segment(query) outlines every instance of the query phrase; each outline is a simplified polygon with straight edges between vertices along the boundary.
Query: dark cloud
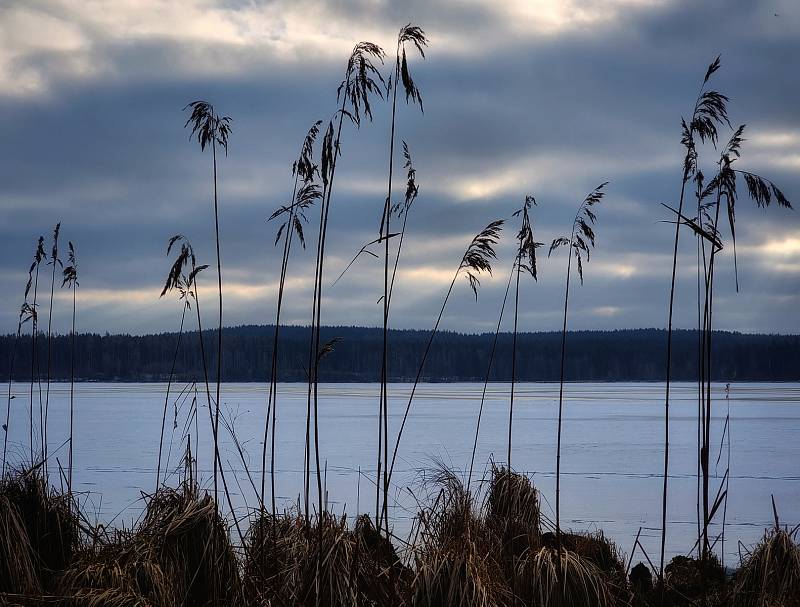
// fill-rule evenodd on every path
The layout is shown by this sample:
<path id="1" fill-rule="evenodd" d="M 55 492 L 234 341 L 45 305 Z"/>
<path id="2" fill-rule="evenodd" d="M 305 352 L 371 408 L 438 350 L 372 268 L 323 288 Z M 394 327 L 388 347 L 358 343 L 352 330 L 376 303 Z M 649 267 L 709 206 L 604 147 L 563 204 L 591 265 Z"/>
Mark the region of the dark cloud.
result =
<path id="1" fill-rule="evenodd" d="M 724 63 L 713 84 L 731 96 L 731 120 L 749 124 L 742 165 L 772 176 L 795 201 L 800 191 L 800 121 L 795 110 L 800 84 L 788 70 L 800 57 L 797 7 L 779 4 L 780 18 L 756 3 L 610 3 L 606 12 L 593 2 L 585 13 L 611 16 L 556 28 L 507 16 L 522 5 L 342 2 L 294 4 L 292 15 L 307 13 L 309 43 L 280 50 L 299 25 L 288 17 L 256 43 L 189 37 L 161 33 L 132 40 L 88 27 L 89 49 L 79 57 L 97 70 L 75 68 L 75 56 L 46 48 L 15 58 L 15 69 L 32 71 L 44 78 L 41 90 L 0 93 L 0 205 L 0 328 L 12 332 L 36 238 L 61 219 L 64 239 L 74 240 L 81 259 L 82 329 L 143 332 L 173 328 L 178 304 L 157 299 L 168 260 L 163 256 L 167 238 L 178 231 L 191 237 L 203 263 L 213 263 L 210 157 L 188 140 L 181 108 L 190 100 L 205 97 L 234 118 L 229 156 L 220 161 L 221 230 L 228 324 L 269 322 L 273 313 L 278 254 L 272 245 L 275 229 L 265 218 L 290 195 L 289 168 L 307 126 L 332 114 L 347 52 L 324 52 L 312 26 L 320 20 L 355 40 L 365 32 L 386 32 L 379 42 L 390 48 L 392 32 L 410 19 L 424 26 L 432 40 L 428 59 L 411 64 L 424 97 L 425 115 L 401 103 L 397 129 L 413 152 L 422 193 L 412 214 L 393 315 L 394 326 L 424 328 L 431 324 L 452 273 L 470 237 L 492 219 L 509 216 L 529 192 L 540 201 L 534 216 L 537 238 L 546 242 L 567 230 L 579 200 L 600 181 L 612 181 L 599 213 L 598 246 L 586 271 L 586 284 L 574 292 L 571 327 L 665 326 L 672 232 L 661 202 L 675 202 L 680 188 L 679 119 L 689 111 L 707 63 L 721 51 Z M 721 259 L 715 315 L 718 328 L 787 332 L 797 331 L 796 309 L 800 300 L 800 218 L 782 209 L 758 210 L 743 197 L 736 217 L 741 293 L 735 294 L 730 246 Z M 326 275 L 331 283 L 362 244 L 376 237 L 386 178 L 388 113 L 381 104 L 372 124 L 345 128 L 342 159 L 333 205 Z M 379 324 L 380 265 L 366 256 L 327 294 L 324 321 L 334 324 Z M 509 271 L 510 249 L 505 243 L 493 277 L 485 279 L 477 304 L 465 284 L 460 284 L 446 316 L 447 329 L 491 330 Z M 539 282 L 525 285 L 520 319 L 525 330 L 558 328 L 565 258 L 542 253 Z M 286 319 L 307 323 L 313 251 L 297 251 L 292 261 Z M 694 240 L 683 239 L 677 324 L 691 327 L 696 321 Z M 252 3 L 224 2 L 219 5 L 247 18 Z M 214 279 L 210 269 L 205 277 L 210 311 Z M 709 146 L 703 157 L 711 163 L 716 153 Z M 309 242 L 317 219 L 312 211 Z"/>

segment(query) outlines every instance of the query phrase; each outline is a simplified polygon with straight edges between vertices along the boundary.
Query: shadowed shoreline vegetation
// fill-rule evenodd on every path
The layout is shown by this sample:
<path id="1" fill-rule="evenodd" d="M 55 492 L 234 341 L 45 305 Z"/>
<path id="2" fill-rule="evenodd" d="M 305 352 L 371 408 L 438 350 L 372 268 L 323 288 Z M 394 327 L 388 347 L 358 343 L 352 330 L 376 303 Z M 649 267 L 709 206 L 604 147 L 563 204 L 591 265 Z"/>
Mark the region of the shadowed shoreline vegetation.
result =
<path id="1" fill-rule="evenodd" d="M 629 329 L 613 331 L 569 331 L 566 356 L 568 381 L 663 381 L 663 352 L 667 332 L 659 329 Z M 168 381 L 178 333 L 164 333 L 144 336 L 76 334 L 75 376 L 77 381 Z M 800 335 L 756 335 L 714 330 L 713 381 L 800 381 Z M 342 338 L 321 372 L 321 382 L 379 382 L 382 329 L 359 327 L 321 327 L 322 339 Z M 441 331 L 433 345 L 424 372 L 424 381 L 484 381 L 495 333 L 469 334 Z M 270 346 L 275 331 L 272 325 L 224 328 L 223 374 L 227 382 L 269 382 L 272 357 Z M 561 332 L 518 333 L 517 381 L 558 381 Z M 428 331 L 391 329 L 392 364 L 389 381 L 413 381 Z M 308 327 L 282 326 L 278 373 L 281 381 L 296 382 L 308 381 L 300 362 L 307 353 L 309 334 Z M 673 380 L 681 381 L 697 380 L 697 330 L 676 330 L 674 334 Z M 184 331 L 175 369 L 175 380 L 190 381 L 202 377 L 197 330 Z M 512 333 L 500 332 L 494 361 L 489 374 L 489 381 L 510 381 Z M 55 335 L 52 342 L 53 353 L 52 380 L 68 381 L 70 377 L 70 335 Z M 16 347 L 14 378 L 17 382 L 30 380 L 30 339 L 21 339 Z M 9 360 L 17 336 L 0 336 L 0 359 Z M 0 370 L 0 380 L 8 382 L 8 366 Z M 46 351 L 41 338 L 36 342 L 40 357 Z M 215 331 L 204 331 L 205 340 L 214 340 Z M 209 352 L 209 366 L 213 366 L 214 354 Z"/>

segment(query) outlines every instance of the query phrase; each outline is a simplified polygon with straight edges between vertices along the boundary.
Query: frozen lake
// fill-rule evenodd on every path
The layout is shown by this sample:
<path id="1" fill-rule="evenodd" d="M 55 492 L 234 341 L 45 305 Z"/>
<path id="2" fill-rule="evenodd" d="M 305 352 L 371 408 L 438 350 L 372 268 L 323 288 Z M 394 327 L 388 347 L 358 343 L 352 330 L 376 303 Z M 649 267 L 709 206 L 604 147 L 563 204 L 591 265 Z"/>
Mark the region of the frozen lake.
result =
<path id="1" fill-rule="evenodd" d="M 660 534 L 663 453 L 663 386 L 657 383 L 567 384 L 562 453 L 562 527 L 576 529 L 602 529 L 628 554 L 641 526 L 641 540 L 651 557 L 657 558 Z M 772 520 L 771 494 L 775 497 L 781 519 L 792 526 L 800 522 L 800 384 L 732 384 L 728 400 L 723 386 L 715 385 L 712 470 L 716 461 L 725 417 L 730 407 L 732 456 L 725 553 L 727 563 L 736 564 L 739 542 L 748 545 L 758 540 Z M 141 491 L 153 491 L 166 384 L 76 384 L 75 485 L 88 513 L 103 522 L 130 523 L 142 509 Z M 390 513 L 398 536 L 408 532 L 415 503 L 409 488 L 419 495 L 422 471 L 442 462 L 459 471 L 468 469 L 482 384 L 422 384 L 418 389 L 400 449 L 392 493 L 397 503 Z M 322 456 L 326 463 L 329 502 L 334 510 L 373 512 L 379 384 L 327 384 L 321 386 L 320 429 Z M 555 480 L 555 442 L 558 384 L 521 384 L 517 388 L 512 459 L 515 469 L 528 472 L 542 493 L 542 512 L 552 517 Z M 671 459 L 668 553 L 688 553 L 696 536 L 696 462 L 697 406 L 695 385 L 676 383 L 671 412 Z M 280 384 L 278 398 L 277 484 L 280 503 L 289 508 L 302 490 L 306 385 Z M 267 387 L 262 384 L 222 384 L 222 410 L 233 423 L 256 485 L 260 484 L 261 448 Z M 483 477 L 491 457 L 500 463 L 506 457 L 509 384 L 489 384 L 476 460 L 476 477 Z M 192 387 L 181 383 L 172 387 L 165 442 L 170 447 L 167 483 L 174 483 L 185 443 L 184 430 L 193 395 Z M 50 400 L 51 479 L 58 462 L 66 467 L 67 453 L 69 384 L 52 384 Z M 9 464 L 19 463 L 28 451 L 29 385 L 15 384 L 9 438 Z M 226 470 L 235 469 L 238 482 L 230 482 L 238 511 L 258 504 L 228 431 L 222 431 L 222 455 Z M 211 488 L 212 464 L 206 394 L 198 391 L 200 444 L 199 465 L 202 485 Z M 390 385 L 390 437 L 397 431 L 410 388 L 406 383 Z M 724 447 L 711 492 L 716 490 L 725 470 L 727 451 Z M 38 419 L 38 390 L 33 404 Z"/>

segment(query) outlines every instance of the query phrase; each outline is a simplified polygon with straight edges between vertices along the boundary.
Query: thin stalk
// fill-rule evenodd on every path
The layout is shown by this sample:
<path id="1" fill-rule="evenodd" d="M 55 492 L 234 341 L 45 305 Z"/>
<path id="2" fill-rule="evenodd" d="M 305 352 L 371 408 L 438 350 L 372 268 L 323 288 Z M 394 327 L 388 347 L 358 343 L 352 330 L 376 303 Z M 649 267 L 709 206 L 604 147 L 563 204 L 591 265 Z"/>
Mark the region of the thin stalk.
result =
<path id="1" fill-rule="evenodd" d="M 47 470 L 48 450 L 47 438 L 48 434 L 48 425 L 49 403 L 51 376 L 52 350 L 52 325 L 56 266 L 59 262 L 58 253 L 58 241 L 60 226 L 60 222 L 55 226 L 53 246 L 51 258 L 52 270 L 50 298 L 48 314 L 47 353 L 46 380 L 46 393 L 44 415 L 44 420 L 42 428 L 42 440 L 45 478 L 48 478 Z"/>
<path id="2" fill-rule="evenodd" d="M 318 378 L 320 357 L 319 352 L 324 262 L 328 216 L 340 146 L 340 142 L 347 98 L 346 92 L 350 82 L 350 71 L 348 70 L 346 78 L 335 142 L 333 146 L 333 157 L 331 163 L 330 175 L 323 192 L 323 204 L 321 205 L 320 230 L 318 238 L 317 261 L 315 281 L 314 304 L 314 310 L 312 316 L 312 328 L 309 395 L 306 435 L 307 479 L 306 496 L 306 515 L 308 519 L 308 497 L 310 482 L 310 424 L 311 404 L 313 404 L 315 459 L 316 466 L 319 514 L 322 515 L 323 501 L 323 495 L 319 447 L 318 408 Z"/>
<path id="3" fill-rule="evenodd" d="M 157 467 L 156 483 L 155 488 L 157 492 L 160 485 L 160 475 L 164 437 L 165 423 L 168 407 L 170 391 L 176 365 L 177 358 L 180 346 L 188 303 L 188 299 L 184 304 L 181 318 L 180 325 L 167 386 L 166 391 L 162 419 L 159 448 L 159 453 Z"/>
<path id="4" fill-rule="evenodd" d="M 7 407 L 5 425 L 4 442 L 2 466 L 2 473 L 0 473 L 0 482 L 5 477 L 8 437 L 10 430 L 10 421 L 11 401 L 13 400 L 12 391 L 14 367 L 17 347 L 21 337 L 22 319 L 22 315 L 18 323 L 18 327 L 11 351 L 9 365 L 8 395 L 7 400 Z"/>
<path id="5" fill-rule="evenodd" d="M 214 455 L 215 461 L 220 460 L 218 444 L 217 428 L 215 424 L 214 410 L 212 407 L 210 387 L 203 336 L 203 332 L 199 307 L 199 297 L 197 284 L 195 281 L 194 286 L 194 291 L 195 307 L 197 319 L 201 353 L 209 414 L 209 420 L 213 435 Z M 232 518 L 242 545 L 244 545 L 244 536 L 239 525 L 238 519 L 235 513 L 225 477 L 224 470 L 220 470 L 220 478 L 222 481 L 224 494 L 228 503 Z M 218 505 L 215 504 L 215 517 L 218 513 Z"/>
<path id="6" fill-rule="evenodd" d="M 562 422 L 563 406 L 563 395 L 565 372 L 565 360 L 568 307 L 570 284 L 572 252 L 572 241 L 571 239 L 566 279 L 561 347 L 559 400 L 557 434 L 556 488 L 556 527 L 557 543 L 559 555 L 561 554 L 560 500 L 560 477 L 561 455 Z"/>
<path id="7" fill-rule="evenodd" d="M 522 249 L 520 245 L 516 259 L 515 303 L 512 344 L 512 361 L 511 384 L 509 414 L 508 437 L 507 462 L 509 473 L 512 469 L 512 440 L 513 418 L 515 389 L 516 371 L 516 350 L 518 319 L 519 293 L 519 282 L 521 270 L 521 261 Z"/>
<path id="8" fill-rule="evenodd" d="M 68 492 L 71 499 L 72 495 L 73 461 L 74 401 L 75 363 L 75 340 L 76 335 L 75 331 L 76 321 L 76 296 L 75 285 L 73 285 L 72 320 L 70 340 L 70 416 L 69 441 L 68 464 Z"/>
<path id="9" fill-rule="evenodd" d="M 295 213 L 295 204 L 299 175 L 296 173 L 294 182 L 287 233 L 284 239 L 284 245 L 279 283 L 275 327 L 274 331 L 268 403 L 265 421 L 264 442 L 262 453 L 262 469 L 260 493 L 261 504 L 265 504 L 265 476 L 267 443 L 271 416 L 272 432 L 270 469 L 271 487 L 271 512 L 276 515 L 275 458 L 275 452 L 277 389 L 279 331 L 285 282 L 287 272 L 288 260 L 293 232 L 293 221 Z"/>
<path id="10" fill-rule="evenodd" d="M 217 480 L 218 468 L 221 468 L 217 442 L 218 438 L 222 358 L 223 298 L 220 247 L 218 203 L 217 169 L 216 152 L 216 139 L 212 138 L 212 148 L 214 196 L 215 236 L 218 285 L 218 299 L 219 303 L 217 341 L 217 360 L 216 397 L 214 417 L 214 440 L 215 444 L 214 465 L 214 477 L 215 509 L 218 505 L 218 491 Z"/>
<path id="11" fill-rule="evenodd" d="M 37 347 L 36 343 L 38 318 L 37 307 L 39 265 L 37 262 L 34 283 L 33 312 L 32 321 L 32 340 L 31 367 L 30 390 L 30 421 L 29 425 L 30 433 L 30 448 L 31 466 L 35 465 L 34 442 L 34 423 L 33 416 L 34 394 L 34 389 L 37 372 Z M 40 396 L 40 412 L 41 410 L 41 394 Z"/>
<path id="12" fill-rule="evenodd" d="M 381 224 L 382 232 L 379 236 L 384 237 L 384 281 L 383 304 L 383 326 L 380 403 L 379 407 L 378 452 L 378 462 L 376 480 L 376 527 L 379 533 L 381 529 L 381 521 L 378 513 L 381 493 L 381 470 L 383 462 L 383 499 L 385 503 L 388 499 L 387 472 L 384 464 L 388 461 L 388 324 L 390 299 L 389 266 L 390 251 L 389 240 L 392 206 L 393 167 L 396 121 L 396 104 L 400 73 L 400 38 L 398 37 L 392 99 L 387 196 L 385 202 Z"/>
<path id="13" fill-rule="evenodd" d="M 467 488 L 471 486 L 471 479 L 473 474 L 476 451 L 486 393 L 491 370 L 493 363 L 501 325 L 510 289 L 511 282 L 514 276 L 514 264 L 511 270 L 502 302 L 497 324 L 490 352 L 488 364 L 482 391 L 481 401 L 478 414 L 474 441 L 468 477 Z"/>

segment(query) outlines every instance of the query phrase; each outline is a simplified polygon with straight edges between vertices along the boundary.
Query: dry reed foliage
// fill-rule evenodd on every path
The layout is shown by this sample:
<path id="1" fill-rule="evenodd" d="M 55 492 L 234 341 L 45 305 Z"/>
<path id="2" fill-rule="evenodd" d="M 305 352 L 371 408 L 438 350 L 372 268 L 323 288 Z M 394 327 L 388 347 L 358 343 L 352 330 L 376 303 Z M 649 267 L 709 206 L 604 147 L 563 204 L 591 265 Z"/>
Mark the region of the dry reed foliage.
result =
<path id="1" fill-rule="evenodd" d="M 737 607 L 800 607 L 800 547 L 796 541 L 796 533 L 790 533 L 783 529 L 776 528 L 766 533 L 761 542 L 744 561 L 737 575 L 734 588 L 733 605 Z"/>
<path id="2" fill-rule="evenodd" d="M 486 503 L 486 524 L 500 543 L 501 556 L 506 575 L 513 575 L 516 560 L 529 550 L 538 547 L 540 542 L 540 516 L 538 492 L 527 476 L 515 473 L 505 467 L 493 466 Z"/>
<path id="3" fill-rule="evenodd" d="M 602 607 L 615 605 L 607 578 L 599 568 L 589 560 L 570 550 L 547 547 L 543 547 L 535 551 L 529 551 L 524 559 L 518 565 L 515 583 L 517 596 L 527 605 L 534 605 L 542 607 L 558 606 L 583 607 Z"/>
<path id="4" fill-rule="evenodd" d="M 0 495 L 0 593 L 35 594 L 39 592 L 39 584 L 37 572 L 34 562 L 35 556 L 19 513 L 15 505 L 4 495 Z"/>
<path id="5" fill-rule="evenodd" d="M 15 557 L 15 563 L 6 562 L 5 567 L 23 575 L 12 584 L 26 586 L 30 581 L 37 580 L 45 592 L 54 586 L 57 575 L 68 566 L 79 546 L 80 540 L 79 522 L 69 497 L 49 489 L 44 478 L 39 470 L 28 470 L 6 477 L 0 486 L 0 499 L 3 503 L 3 532 L 10 533 L 0 541 L 7 544 Z M 23 571 L 29 563 L 33 566 L 33 570 Z M 20 540 L 20 544 L 16 544 L 15 537 Z M 30 554 L 30 559 L 26 558 L 25 553 Z"/>
<path id="6" fill-rule="evenodd" d="M 714 554 L 710 553 L 705 559 L 699 559 L 683 556 L 676 556 L 666 565 L 664 578 L 666 603 L 671 606 L 680 607 L 700 604 L 704 599 L 712 605 L 719 604 L 723 605 L 728 603 L 722 601 L 720 597 L 725 581 L 725 572 Z"/>
<path id="7" fill-rule="evenodd" d="M 195 484 L 183 483 L 177 489 L 165 488 L 149 497 L 144 516 L 133 531 L 115 533 L 85 550 L 61 578 L 59 593 L 77 605 L 106 606 L 154 605 L 166 607 L 228 605 L 243 605 L 238 560 L 229 539 L 227 524 L 215 511 L 213 500 L 208 494 L 201 495 Z"/>
<path id="8" fill-rule="evenodd" d="M 433 476 L 433 484 L 439 488 L 432 505 L 419 513 L 416 523 L 419 529 L 419 543 L 414 547 L 415 575 L 412 585 L 412 604 L 420 606 L 457 605 L 511 605 L 513 597 L 498 559 L 493 535 L 481 517 L 472 497 L 455 473 L 441 466 Z"/>
<path id="9" fill-rule="evenodd" d="M 154 559 L 175 586 L 185 605 L 235 605 L 240 603 L 241 591 L 238 562 L 228 535 L 228 527 L 223 518 L 216 513 L 213 500 L 209 495 L 200 495 L 196 485 L 184 483 L 177 489 L 165 489 L 159 491 L 148 500 L 146 512 L 137 533 L 137 540 L 143 542 L 150 550 Z"/>
<path id="10" fill-rule="evenodd" d="M 410 572 L 402 563 L 390 541 L 379 533 L 367 515 L 358 518 L 353 531 L 348 528 L 346 517 L 339 517 L 327 512 L 307 523 L 305 517 L 295 513 L 274 516 L 265 512 L 253 523 L 248 534 L 244 568 L 245 590 L 249 605 L 389 605 L 402 603 L 410 581 Z"/>

